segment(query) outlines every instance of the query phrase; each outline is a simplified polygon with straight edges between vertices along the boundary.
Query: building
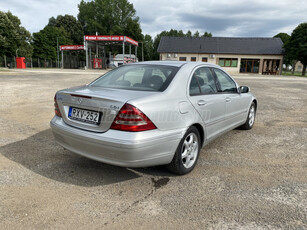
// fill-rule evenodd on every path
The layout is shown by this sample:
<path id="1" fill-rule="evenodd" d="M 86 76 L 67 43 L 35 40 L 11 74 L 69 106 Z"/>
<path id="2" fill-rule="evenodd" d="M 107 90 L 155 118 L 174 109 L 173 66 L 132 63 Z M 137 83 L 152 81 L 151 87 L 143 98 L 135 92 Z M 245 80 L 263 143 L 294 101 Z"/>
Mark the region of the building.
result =
<path id="1" fill-rule="evenodd" d="M 138 58 L 135 55 L 125 54 L 123 58 L 123 54 L 117 54 L 115 57 L 110 60 L 110 65 L 109 63 L 110 68 L 117 67 L 123 64 L 123 63 L 126 64 L 131 63 L 138 62 Z"/>
<path id="2" fill-rule="evenodd" d="M 227 71 L 232 74 L 243 73 L 268 74 L 281 74 L 283 59 L 283 43 L 280 38 L 246 38 L 224 37 L 201 37 L 197 38 L 193 37 L 162 37 L 157 50 L 160 54 L 160 60 L 196 61 L 213 63 L 222 66 Z"/>
<path id="3" fill-rule="evenodd" d="M 297 61 L 295 65 L 295 71 L 297 72 L 301 72 L 302 74 L 303 70 L 303 66 L 304 67 L 302 63 L 299 61 Z"/>

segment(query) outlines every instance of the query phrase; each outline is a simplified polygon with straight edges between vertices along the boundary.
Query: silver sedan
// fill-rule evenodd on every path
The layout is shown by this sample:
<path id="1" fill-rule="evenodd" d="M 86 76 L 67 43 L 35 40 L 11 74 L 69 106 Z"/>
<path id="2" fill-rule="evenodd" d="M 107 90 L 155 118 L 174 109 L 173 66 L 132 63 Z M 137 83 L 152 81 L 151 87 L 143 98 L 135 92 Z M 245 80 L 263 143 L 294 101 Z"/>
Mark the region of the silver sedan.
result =
<path id="1" fill-rule="evenodd" d="M 55 115 L 50 123 L 56 141 L 65 148 L 75 153 L 91 159 L 110 164 L 125 167 L 142 167 L 158 165 L 167 165 L 168 169 L 177 174 L 186 174 L 193 170 L 196 164 L 200 150 L 203 146 L 222 134 L 237 127 L 247 130 L 253 128 L 257 107 L 257 101 L 247 86 L 239 86 L 223 69 L 216 65 L 206 63 L 165 61 L 152 61 L 136 63 L 119 67 L 103 75 L 90 84 L 78 87 L 66 89 L 57 92 L 54 99 Z"/>

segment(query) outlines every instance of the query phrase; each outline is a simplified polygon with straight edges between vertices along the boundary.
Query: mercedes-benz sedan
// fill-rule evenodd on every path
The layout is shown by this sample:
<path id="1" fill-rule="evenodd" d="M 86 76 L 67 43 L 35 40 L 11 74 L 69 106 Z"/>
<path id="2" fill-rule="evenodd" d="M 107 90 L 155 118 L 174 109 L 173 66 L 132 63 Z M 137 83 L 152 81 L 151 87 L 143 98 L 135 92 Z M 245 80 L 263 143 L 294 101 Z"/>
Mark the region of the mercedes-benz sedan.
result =
<path id="1" fill-rule="evenodd" d="M 179 174 L 189 173 L 195 167 L 201 148 L 213 139 L 234 128 L 251 129 L 254 124 L 257 106 L 256 98 L 249 92 L 249 88 L 245 86 L 239 86 L 230 75 L 217 65 L 205 63 L 165 61 L 153 61 L 136 63 L 122 66 L 103 75 L 88 85 L 61 90 L 57 92 L 54 99 L 55 115 L 50 124 L 56 141 L 65 148 L 75 153 L 88 158 L 109 164 L 126 167 L 142 167 L 158 165 L 166 165 L 173 172 Z"/>

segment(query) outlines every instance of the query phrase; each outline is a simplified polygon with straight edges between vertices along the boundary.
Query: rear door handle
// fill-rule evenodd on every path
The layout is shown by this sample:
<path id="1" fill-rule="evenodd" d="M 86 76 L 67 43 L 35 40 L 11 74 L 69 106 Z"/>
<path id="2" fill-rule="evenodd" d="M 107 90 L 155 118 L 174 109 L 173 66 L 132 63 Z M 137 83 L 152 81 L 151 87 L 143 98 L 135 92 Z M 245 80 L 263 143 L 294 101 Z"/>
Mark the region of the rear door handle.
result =
<path id="1" fill-rule="evenodd" d="M 200 106 L 204 106 L 206 103 L 204 100 L 200 100 L 196 103 Z"/>
<path id="2" fill-rule="evenodd" d="M 226 102 L 230 102 L 232 100 L 228 97 L 226 97 L 225 100 Z"/>

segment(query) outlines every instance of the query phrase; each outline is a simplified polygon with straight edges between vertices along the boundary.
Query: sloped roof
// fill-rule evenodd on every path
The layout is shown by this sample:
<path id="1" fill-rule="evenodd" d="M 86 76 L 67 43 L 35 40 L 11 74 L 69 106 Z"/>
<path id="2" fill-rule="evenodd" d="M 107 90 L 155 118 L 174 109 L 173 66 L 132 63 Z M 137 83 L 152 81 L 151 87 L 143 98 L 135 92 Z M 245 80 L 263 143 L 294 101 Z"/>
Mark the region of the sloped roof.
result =
<path id="1" fill-rule="evenodd" d="M 198 53 L 221 54 L 244 54 L 267 55 L 279 55 L 283 54 L 283 43 L 280 38 L 261 38 L 221 37 L 201 37 L 197 38 L 183 37 L 162 37 L 159 44 L 157 52 L 162 53 Z"/>

